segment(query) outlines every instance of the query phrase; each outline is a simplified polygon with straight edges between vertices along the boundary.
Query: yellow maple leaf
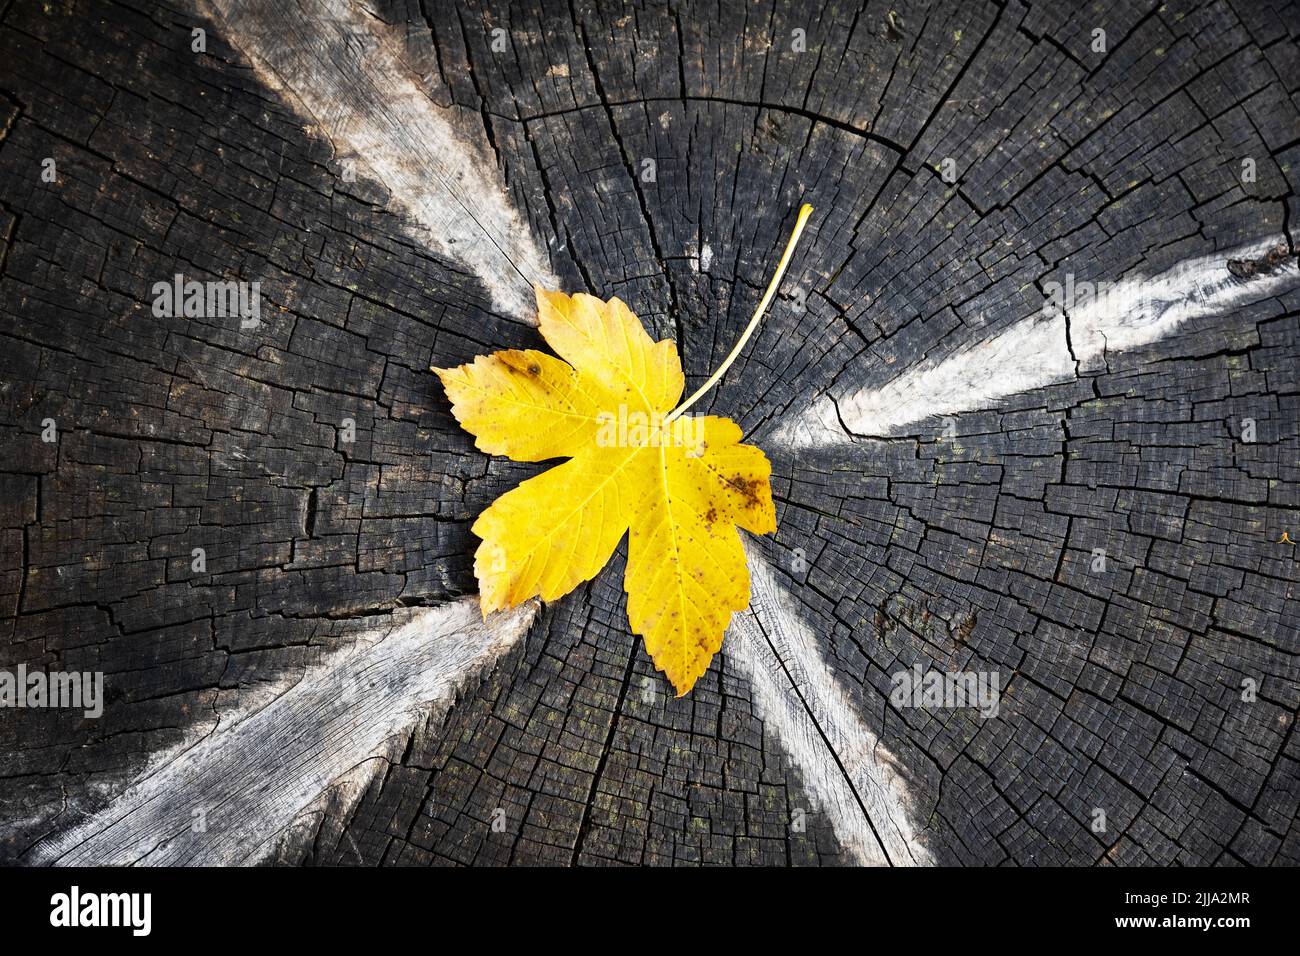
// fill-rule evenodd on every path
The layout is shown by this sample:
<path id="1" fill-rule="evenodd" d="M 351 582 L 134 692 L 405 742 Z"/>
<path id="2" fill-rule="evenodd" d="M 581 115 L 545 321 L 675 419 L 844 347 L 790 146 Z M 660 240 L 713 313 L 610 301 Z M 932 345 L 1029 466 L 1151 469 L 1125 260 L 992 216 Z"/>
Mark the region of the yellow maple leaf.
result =
<path id="1" fill-rule="evenodd" d="M 597 575 L 626 533 L 630 541 L 624 582 L 630 626 L 681 696 L 690 690 L 719 649 L 733 613 L 749 606 L 750 581 L 738 528 L 760 534 L 776 531 L 768 460 L 761 450 L 741 443 L 741 429 L 728 418 L 681 414 L 724 373 L 742 348 L 772 296 L 811 208 L 804 206 L 779 268 L 749 327 L 719 370 L 687 402 L 674 410 L 685 383 L 676 346 L 671 340 L 654 341 L 624 302 L 536 289 L 540 334 L 560 358 L 535 350 L 503 350 L 454 368 L 435 369 L 451 401 L 453 413 L 481 451 L 523 461 L 569 458 L 500 497 L 481 514 L 471 529 L 481 540 L 474 563 L 483 616 L 537 596 L 550 602 Z"/>

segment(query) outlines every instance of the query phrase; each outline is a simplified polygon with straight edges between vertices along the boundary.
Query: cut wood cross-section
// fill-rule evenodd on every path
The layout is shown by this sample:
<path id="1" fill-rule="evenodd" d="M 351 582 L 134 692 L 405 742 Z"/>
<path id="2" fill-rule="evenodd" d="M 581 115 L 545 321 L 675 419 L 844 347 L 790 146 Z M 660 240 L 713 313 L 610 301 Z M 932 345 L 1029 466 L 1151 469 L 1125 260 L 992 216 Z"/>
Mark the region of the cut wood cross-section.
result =
<path id="1" fill-rule="evenodd" d="M 0 436 L 0 671 L 103 674 L 103 716 L 70 707 L 0 707 L 0 861 L 29 864 L 1298 864 L 1300 851 L 1300 274 L 1295 253 L 1300 169 L 1300 19 L 1291 3 L 1006 3 L 648 4 L 371 0 L 34 3 L 0 4 Z M 624 301 L 654 340 L 675 342 L 687 395 L 709 379 L 748 322 L 803 202 L 818 209 L 767 316 L 728 373 L 690 411 L 729 419 L 770 462 L 776 534 L 743 538 L 752 596 L 688 695 L 678 698 L 628 624 L 626 544 L 563 597 L 481 617 L 473 529 L 499 498 L 552 467 L 563 433 L 514 460 L 477 449 L 434 373 L 497 351 L 550 354 L 536 326 L 533 286 Z M 180 277 L 215 298 L 235 288 L 260 295 L 258 316 L 163 307 L 154 288 Z"/>

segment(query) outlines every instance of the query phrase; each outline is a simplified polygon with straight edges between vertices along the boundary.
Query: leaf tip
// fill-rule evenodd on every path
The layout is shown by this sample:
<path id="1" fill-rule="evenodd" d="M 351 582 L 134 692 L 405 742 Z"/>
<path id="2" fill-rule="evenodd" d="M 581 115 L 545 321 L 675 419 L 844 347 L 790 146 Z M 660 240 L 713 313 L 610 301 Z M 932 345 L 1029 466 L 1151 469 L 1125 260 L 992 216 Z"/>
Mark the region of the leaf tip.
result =
<path id="1" fill-rule="evenodd" d="M 548 290 L 540 284 L 534 283 L 533 287 L 538 310 L 539 314 L 546 305 L 552 304 L 553 297 L 564 294 L 554 290 Z"/>

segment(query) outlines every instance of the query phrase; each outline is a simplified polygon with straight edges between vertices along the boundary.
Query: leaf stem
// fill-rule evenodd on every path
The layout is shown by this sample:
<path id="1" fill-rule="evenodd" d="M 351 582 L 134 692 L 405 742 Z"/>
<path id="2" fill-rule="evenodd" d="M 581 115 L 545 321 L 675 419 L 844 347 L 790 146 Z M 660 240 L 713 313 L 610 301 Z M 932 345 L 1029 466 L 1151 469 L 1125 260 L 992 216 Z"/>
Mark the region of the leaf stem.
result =
<path id="1" fill-rule="evenodd" d="M 669 423 L 679 417 L 719 381 L 741 352 L 756 328 L 775 293 L 807 221 L 814 209 L 810 204 L 803 204 L 785 250 L 774 274 L 747 327 L 727 357 L 706 382 L 679 406 L 665 417 L 664 424 Z"/>

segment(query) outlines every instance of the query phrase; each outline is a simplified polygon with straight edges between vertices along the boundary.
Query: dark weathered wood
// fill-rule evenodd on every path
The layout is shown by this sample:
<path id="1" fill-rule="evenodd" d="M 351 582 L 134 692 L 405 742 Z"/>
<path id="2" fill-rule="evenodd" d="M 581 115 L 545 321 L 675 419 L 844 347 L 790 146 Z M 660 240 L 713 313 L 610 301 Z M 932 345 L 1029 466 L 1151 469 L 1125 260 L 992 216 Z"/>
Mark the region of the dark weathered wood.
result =
<path id="1" fill-rule="evenodd" d="M 508 260 L 631 305 L 656 335 L 678 339 L 691 388 L 715 368 L 744 326 L 801 201 L 818 209 L 776 308 L 704 409 L 735 418 L 774 461 L 779 533 L 751 544 L 757 600 L 691 696 L 674 701 L 625 623 L 621 555 L 591 584 L 547 608 L 449 711 L 394 722 L 399 738 L 327 788 L 251 859 L 328 864 L 665 863 L 1300 863 L 1300 552 L 1300 455 L 1300 284 L 1293 280 L 1300 146 L 1300 18 L 1290 3 L 1167 4 L 829 4 L 814 16 L 798 4 L 382 3 L 335 8 L 406 73 L 375 80 L 423 91 L 404 106 L 456 133 L 456 150 L 407 148 L 422 163 L 468 162 L 477 195 L 500 195 L 519 220 Z M 106 713 L 0 709 L 0 859 L 33 863 L 119 813 L 134 778 L 168 781 L 178 754 L 328 673 L 412 614 L 473 592 L 471 520 L 491 499 L 537 469 L 483 456 L 455 424 L 428 366 L 540 341 L 510 295 L 524 270 L 493 279 L 490 255 L 459 256 L 429 222 L 447 193 L 385 157 L 359 155 L 355 183 L 341 175 L 360 134 L 292 71 L 268 68 L 289 47 L 259 42 L 242 4 L 16 3 L 0 7 L 0 335 L 4 335 L 0 666 L 105 671 Z M 1083 313 L 1069 312 L 1043 360 L 1065 370 L 1023 392 L 1002 368 L 997 397 L 877 431 L 856 401 L 920 369 L 937 413 L 952 396 L 932 369 L 1034 319 L 1047 281 L 1152 278 L 1196 260 L 1235 293 L 1131 349 L 1093 348 Z M 263 322 L 154 317 L 151 286 L 176 274 L 261 281 Z M 890 676 L 913 665 L 1002 675 L 1000 713 L 895 706 Z M 212 847 L 248 826 L 212 810 Z M 191 51 L 192 27 L 207 29 L 207 53 Z M 1239 251 L 1283 243 L 1277 261 Z M 41 182 L 43 158 L 56 159 L 58 182 Z M 1090 49 L 1093 28 L 1106 29 L 1107 53 Z M 43 419 L 56 420 L 58 442 L 41 442 Z M 1108 571 L 1092 573 L 1093 549 L 1107 550 Z"/>

